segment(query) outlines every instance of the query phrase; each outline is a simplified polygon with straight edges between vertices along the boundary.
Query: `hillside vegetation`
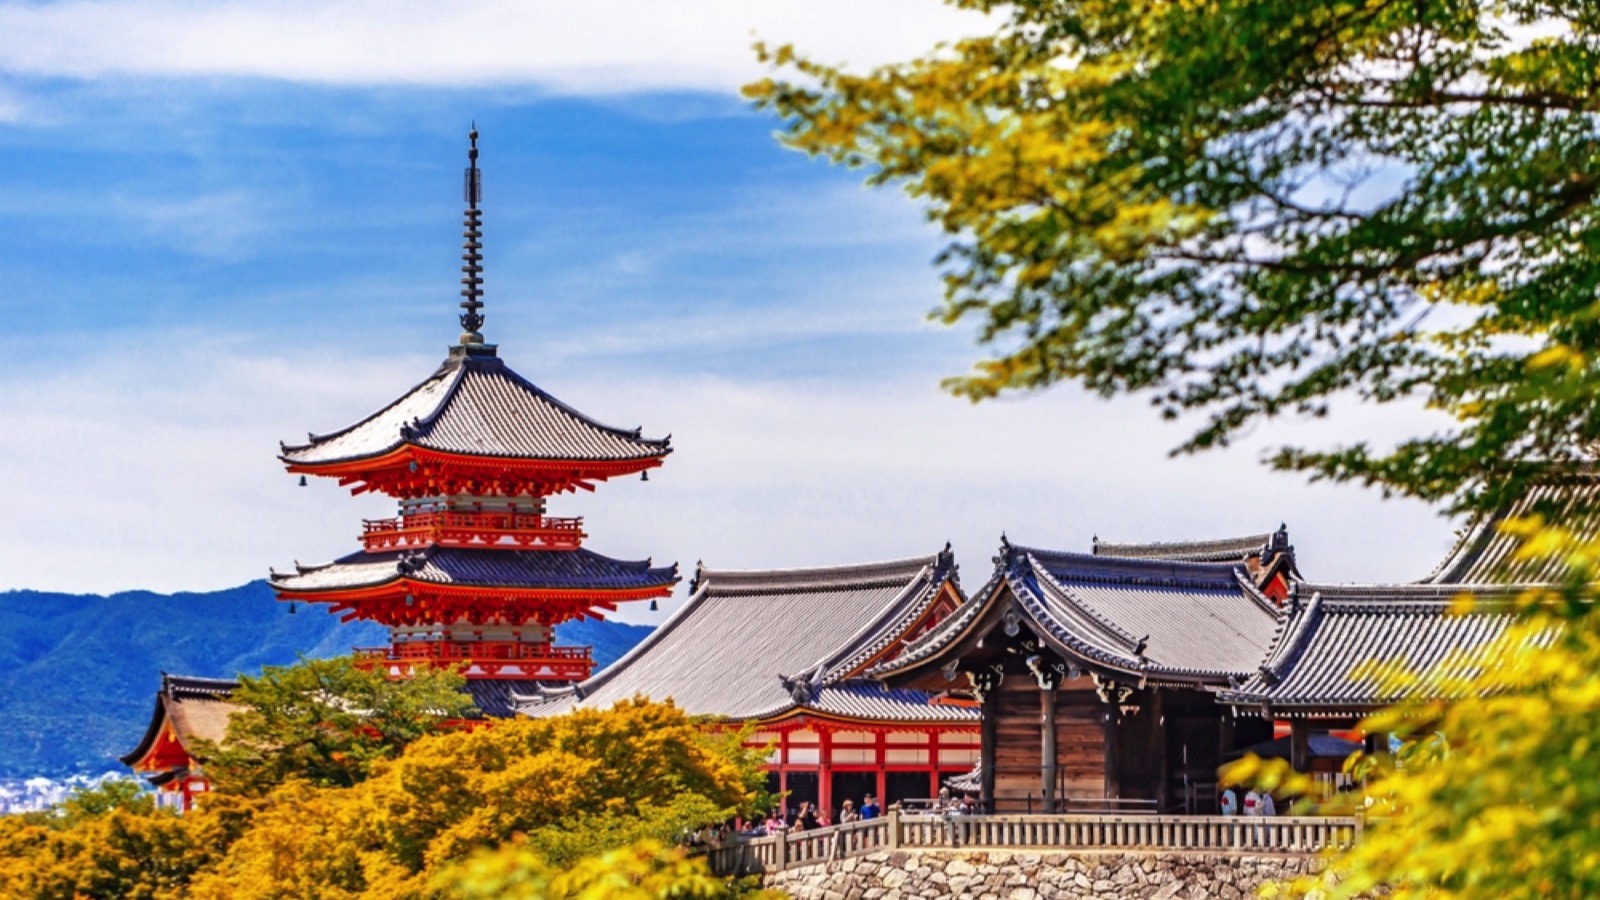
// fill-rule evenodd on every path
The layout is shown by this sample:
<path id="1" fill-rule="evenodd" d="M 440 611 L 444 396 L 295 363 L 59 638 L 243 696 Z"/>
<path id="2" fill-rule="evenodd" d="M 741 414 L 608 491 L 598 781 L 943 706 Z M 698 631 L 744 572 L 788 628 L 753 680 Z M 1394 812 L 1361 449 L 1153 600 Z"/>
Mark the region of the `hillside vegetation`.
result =
<path id="1" fill-rule="evenodd" d="M 385 629 L 370 623 L 344 623 L 320 609 L 300 605 L 296 614 L 274 599 L 268 584 L 261 581 L 208 593 L 125 592 L 108 596 L 16 591 L 0 593 L 7 627 L 0 629 L 0 712 L 11 725 L 0 738 L 0 778 L 98 773 L 117 766 L 116 757 L 132 748 L 144 731 L 162 672 L 226 678 L 259 671 L 263 665 L 287 665 L 300 656 L 322 658 L 346 653 L 351 647 L 383 644 Z M 561 642 L 593 645 L 597 667 L 608 665 L 649 633 L 649 627 L 607 622 L 570 622 L 556 629 Z"/>

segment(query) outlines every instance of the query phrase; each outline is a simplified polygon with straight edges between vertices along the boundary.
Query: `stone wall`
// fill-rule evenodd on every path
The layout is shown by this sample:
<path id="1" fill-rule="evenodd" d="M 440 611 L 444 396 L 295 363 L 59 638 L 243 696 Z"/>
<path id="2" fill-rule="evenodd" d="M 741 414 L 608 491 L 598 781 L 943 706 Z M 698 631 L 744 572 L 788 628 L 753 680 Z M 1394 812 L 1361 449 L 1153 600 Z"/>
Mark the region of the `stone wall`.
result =
<path id="1" fill-rule="evenodd" d="M 794 869 L 767 877 L 765 886 L 785 891 L 796 900 L 921 900 L 925 898 L 969 898 L 973 900 L 1052 900 L 1070 898 L 1102 900 L 1186 900 L 1251 898 L 1260 884 L 1322 870 L 1322 861 L 1310 856 L 1229 856 L 1197 853 L 1133 852 L 1034 853 L 1011 851 L 893 851 Z"/>

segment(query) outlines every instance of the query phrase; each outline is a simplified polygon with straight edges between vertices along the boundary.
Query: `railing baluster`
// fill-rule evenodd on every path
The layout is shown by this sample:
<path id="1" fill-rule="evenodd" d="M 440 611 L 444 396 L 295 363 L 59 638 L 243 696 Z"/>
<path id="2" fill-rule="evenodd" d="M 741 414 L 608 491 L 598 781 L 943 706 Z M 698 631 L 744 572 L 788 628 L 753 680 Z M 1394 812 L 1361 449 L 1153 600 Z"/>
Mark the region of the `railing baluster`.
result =
<path id="1" fill-rule="evenodd" d="M 1134 816 L 1114 814 L 984 815 L 944 818 L 903 815 L 896 812 L 882 818 L 793 834 L 781 833 L 703 851 L 708 864 L 717 875 L 767 873 L 890 849 L 929 849 L 961 847 L 1094 849 L 1099 848 L 1240 852 L 1271 851 L 1309 853 L 1348 848 L 1360 838 L 1361 824 L 1358 819 L 1303 817 Z"/>

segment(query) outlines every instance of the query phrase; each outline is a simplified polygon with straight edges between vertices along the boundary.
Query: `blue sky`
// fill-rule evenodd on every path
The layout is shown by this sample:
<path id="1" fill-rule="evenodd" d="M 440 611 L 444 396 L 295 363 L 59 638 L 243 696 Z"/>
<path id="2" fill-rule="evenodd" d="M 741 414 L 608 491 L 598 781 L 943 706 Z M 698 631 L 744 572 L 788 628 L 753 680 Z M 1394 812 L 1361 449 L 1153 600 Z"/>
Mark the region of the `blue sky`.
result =
<path id="1" fill-rule="evenodd" d="M 389 512 L 381 498 L 352 499 L 328 484 L 298 489 L 275 461 L 276 441 L 350 424 L 427 375 L 453 339 L 466 128 L 477 119 L 485 174 L 487 333 L 517 370 L 600 420 L 673 435 L 677 450 L 658 476 L 554 501 L 555 512 L 588 515 L 593 550 L 733 568 L 840 563 L 927 553 L 952 539 L 971 585 L 981 583 L 1002 529 L 1019 542 L 1085 550 L 1092 534 L 1119 541 L 1224 536 L 1290 525 L 1308 575 L 1335 580 L 1420 578 L 1450 543 L 1450 524 L 1423 507 L 1268 473 L 1256 461 L 1265 446 L 1359 431 L 1389 437 L 1415 426 L 1410 414 L 1344 409 L 1333 424 L 1271 423 L 1230 452 L 1169 462 L 1164 452 L 1182 437 L 1137 399 L 1103 402 L 1070 388 L 978 407 L 939 394 L 937 382 L 976 358 L 970 332 L 927 324 L 940 287 L 931 261 L 940 243 L 910 200 L 778 147 L 772 122 L 737 99 L 737 85 L 760 73 L 749 52 L 752 31 L 863 65 L 897 58 L 980 25 L 926 0 L 875 0 L 870 15 L 837 1 L 696 4 L 692 13 L 646 2 L 505 4 L 124 2 L 0 3 L 0 344 L 0 474 L 13 510 L 0 526 L 0 586 L 86 591 L 217 588 L 352 550 L 360 518 Z"/>

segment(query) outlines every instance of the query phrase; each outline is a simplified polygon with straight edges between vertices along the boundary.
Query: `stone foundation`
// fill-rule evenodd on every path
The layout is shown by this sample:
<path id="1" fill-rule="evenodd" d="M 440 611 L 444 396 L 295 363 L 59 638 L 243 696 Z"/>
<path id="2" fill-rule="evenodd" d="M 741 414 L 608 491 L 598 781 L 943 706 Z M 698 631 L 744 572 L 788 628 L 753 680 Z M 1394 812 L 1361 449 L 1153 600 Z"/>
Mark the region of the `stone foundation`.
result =
<path id="1" fill-rule="evenodd" d="M 1156 852 L 1053 853 L 1006 851 L 886 851 L 825 864 L 798 868 L 766 877 L 765 886 L 785 891 L 796 900 L 921 900 L 925 898 L 969 898 L 973 900 L 1052 900 L 1074 898 L 1101 900 L 1202 900 L 1209 897 L 1236 900 L 1253 897 L 1260 884 L 1321 871 L 1325 863 L 1312 856 L 1228 856 L 1212 854 Z"/>

